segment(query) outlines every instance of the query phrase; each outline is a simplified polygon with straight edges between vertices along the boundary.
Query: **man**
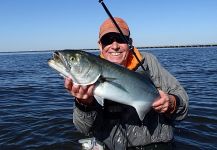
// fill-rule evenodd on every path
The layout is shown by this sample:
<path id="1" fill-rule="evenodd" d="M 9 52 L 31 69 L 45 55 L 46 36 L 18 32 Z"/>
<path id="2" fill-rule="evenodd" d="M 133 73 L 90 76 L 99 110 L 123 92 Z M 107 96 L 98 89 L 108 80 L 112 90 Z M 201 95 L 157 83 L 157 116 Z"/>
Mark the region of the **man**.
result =
<path id="1" fill-rule="evenodd" d="M 105 101 L 104 107 L 99 106 L 93 96 L 94 85 L 86 86 L 82 86 L 74 85 L 72 81 L 67 77 L 65 81 L 65 86 L 72 95 L 76 97 L 73 118 L 74 124 L 78 130 L 87 135 L 94 136 L 98 140 L 104 143 L 105 147 L 110 150 L 141 149 L 172 149 L 173 131 L 172 125 L 175 120 L 181 120 L 186 117 L 188 109 L 188 97 L 185 91 L 178 81 L 164 68 L 160 64 L 152 54 L 146 53 L 141 54 L 135 47 L 134 49 L 135 53 L 142 63 L 146 70 L 144 74 L 148 75 L 158 89 L 160 94 L 160 98 L 155 100 L 152 106 L 153 109 L 146 115 L 143 121 L 140 121 L 133 107 L 120 104 L 110 101 Z M 122 38 L 110 19 L 106 19 L 100 27 L 99 36 L 99 41 L 100 57 L 103 58 L 134 71 L 142 72 L 138 62 L 135 57 L 129 49 L 128 45 Z M 119 18 L 114 18 L 126 38 L 131 42 L 129 27 L 123 19 Z"/>

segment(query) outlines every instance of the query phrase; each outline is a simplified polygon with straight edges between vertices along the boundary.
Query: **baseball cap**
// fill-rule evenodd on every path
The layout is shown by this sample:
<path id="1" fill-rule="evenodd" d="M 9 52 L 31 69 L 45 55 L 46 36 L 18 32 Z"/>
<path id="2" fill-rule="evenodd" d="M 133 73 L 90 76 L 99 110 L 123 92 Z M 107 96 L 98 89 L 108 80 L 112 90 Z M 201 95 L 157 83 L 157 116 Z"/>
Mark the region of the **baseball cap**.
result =
<path id="1" fill-rule="evenodd" d="M 112 32 L 119 33 L 118 29 L 116 27 L 110 18 L 109 18 L 105 20 L 100 27 L 99 35 L 99 39 L 100 39 L 106 34 Z M 129 28 L 127 24 L 123 19 L 118 17 L 114 17 L 114 19 L 118 25 L 125 36 L 129 36 L 130 34 L 130 32 Z"/>

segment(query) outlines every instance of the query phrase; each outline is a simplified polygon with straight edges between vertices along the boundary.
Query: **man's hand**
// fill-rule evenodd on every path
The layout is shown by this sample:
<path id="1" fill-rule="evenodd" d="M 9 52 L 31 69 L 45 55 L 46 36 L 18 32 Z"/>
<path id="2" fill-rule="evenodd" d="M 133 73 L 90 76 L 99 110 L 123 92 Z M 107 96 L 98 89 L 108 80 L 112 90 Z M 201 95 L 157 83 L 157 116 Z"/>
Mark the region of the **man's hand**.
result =
<path id="1" fill-rule="evenodd" d="M 172 114 L 175 110 L 176 104 L 176 100 L 174 96 L 172 95 L 170 95 L 160 90 L 159 89 L 160 98 L 156 99 L 153 103 L 152 106 L 154 110 L 160 113 L 167 113 Z"/>
<path id="2" fill-rule="evenodd" d="M 66 89 L 75 97 L 76 97 L 79 102 L 84 104 L 88 104 L 87 105 L 92 103 L 93 99 L 93 95 L 94 85 L 85 86 L 81 86 L 79 85 L 73 84 L 72 80 L 69 78 L 65 78 L 65 84 L 64 84 Z"/>

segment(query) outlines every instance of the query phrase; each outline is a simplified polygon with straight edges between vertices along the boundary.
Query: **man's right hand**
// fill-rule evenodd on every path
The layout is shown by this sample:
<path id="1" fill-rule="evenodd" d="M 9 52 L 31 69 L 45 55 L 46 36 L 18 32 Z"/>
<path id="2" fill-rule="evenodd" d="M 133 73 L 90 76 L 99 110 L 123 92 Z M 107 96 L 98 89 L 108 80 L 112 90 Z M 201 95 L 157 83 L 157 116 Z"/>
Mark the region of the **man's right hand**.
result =
<path id="1" fill-rule="evenodd" d="M 73 79 L 67 78 L 65 78 L 65 82 L 64 84 L 66 89 L 75 97 L 76 97 L 79 103 L 82 103 L 86 105 L 90 105 L 93 101 L 93 95 L 94 85 L 83 86 L 74 84 L 72 80 Z"/>

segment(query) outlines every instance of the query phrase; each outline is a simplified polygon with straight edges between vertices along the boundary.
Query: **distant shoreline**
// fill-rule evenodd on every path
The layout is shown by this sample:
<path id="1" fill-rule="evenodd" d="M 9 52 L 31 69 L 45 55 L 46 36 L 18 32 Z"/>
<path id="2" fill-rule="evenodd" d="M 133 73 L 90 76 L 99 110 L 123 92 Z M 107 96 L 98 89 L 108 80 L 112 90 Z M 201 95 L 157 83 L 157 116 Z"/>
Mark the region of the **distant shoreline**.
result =
<path id="1" fill-rule="evenodd" d="M 178 48 L 193 47 L 217 47 L 217 44 L 210 44 L 204 45 L 196 44 L 198 45 L 194 44 L 196 45 L 178 45 L 172 46 L 174 45 L 170 46 L 150 46 L 140 47 L 136 47 L 140 49 L 141 47 L 141 49 L 150 48 Z"/>
<path id="2" fill-rule="evenodd" d="M 195 48 L 199 47 L 197 48 L 202 47 L 217 47 L 217 44 L 208 44 L 204 45 L 196 44 L 198 45 L 194 44 L 196 45 L 179 45 L 163 46 L 140 46 L 135 48 L 141 49 L 145 49 L 160 48 Z M 31 51 L 33 50 L 25 51 L 12 51 L 6 52 L 8 51 L 2 52 L 0 52 L 1 53 L 18 53 L 33 52 L 52 52 L 57 50 L 57 49 L 55 50 L 39 50 Z M 97 48 L 93 48 L 89 49 L 71 49 L 74 50 L 91 50 L 89 51 L 94 50 L 100 50 Z"/>

